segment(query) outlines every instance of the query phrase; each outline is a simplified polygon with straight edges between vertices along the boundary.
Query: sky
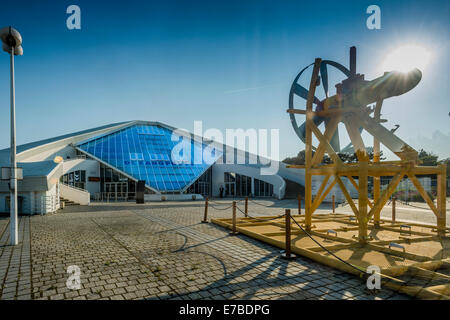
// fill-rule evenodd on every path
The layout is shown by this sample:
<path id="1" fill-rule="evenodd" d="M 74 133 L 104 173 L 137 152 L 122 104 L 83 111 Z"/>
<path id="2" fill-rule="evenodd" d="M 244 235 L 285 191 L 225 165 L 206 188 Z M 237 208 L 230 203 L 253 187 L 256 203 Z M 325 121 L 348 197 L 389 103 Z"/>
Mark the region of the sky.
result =
<path id="1" fill-rule="evenodd" d="M 384 124 L 389 129 L 398 123 L 397 135 L 417 149 L 423 148 L 443 157 L 450 157 L 449 57 L 450 1 L 364 1 L 251 1 L 245 0 L 185 1 L 93 1 L 30 1 L 17 0 L 4 3 L 0 12 L 0 20 L 4 26 L 12 25 L 22 34 L 24 55 L 16 58 L 16 89 L 17 143 L 21 144 L 111 123 L 130 120 L 158 121 L 193 132 L 195 120 L 203 120 L 203 128 L 234 129 L 280 129 L 280 159 L 295 155 L 305 147 L 292 128 L 287 109 L 290 86 L 298 72 L 317 57 L 336 61 L 347 66 L 350 45 L 358 47 L 357 71 L 372 79 L 382 75 L 380 67 L 389 52 L 405 44 L 414 43 L 427 49 L 431 57 L 418 86 L 406 94 L 384 101 L 382 115 L 388 122 Z M 4 52 L 0 57 L 0 149 L 9 147 L 9 58 Z M 381 10 L 381 30 L 369 30 L 366 26 L 367 6 L 377 4 Z M 66 25 L 67 7 L 74 4 L 81 8 L 81 30 L 69 30 Z M 348 141 L 344 130 L 340 130 L 341 140 Z M 369 136 L 364 134 L 365 142 L 370 141 Z"/>

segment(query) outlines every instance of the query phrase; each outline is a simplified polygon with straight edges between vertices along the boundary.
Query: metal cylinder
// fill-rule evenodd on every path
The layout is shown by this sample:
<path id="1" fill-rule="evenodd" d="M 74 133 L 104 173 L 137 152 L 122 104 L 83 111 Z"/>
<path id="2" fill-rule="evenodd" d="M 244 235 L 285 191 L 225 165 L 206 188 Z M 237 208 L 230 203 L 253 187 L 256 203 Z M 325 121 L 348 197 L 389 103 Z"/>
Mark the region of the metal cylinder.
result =
<path id="1" fill-rule="evenodd" d="M 301 205 L 302 199 L 300 194 L 299 193 L 297 198 L 298 202 L 298 214 L 301 215 Z"/>
<path id="2" fill-rule="evenodd" d="M 349 67 L 351 75 L 350 77 L 352 77 L 356 75 L 356 47 L 354 46 L 353 45 L 350 49 L 350 56 Z"/>
<path id="3" fill-rule="evenodd" d="M 335 195 L 332 195 L 332 213 L 335 214 Z"/>
<path id="4" fill-rule="evenodd" d="M 285 256 L 286 258 L 290 258 L 291 256 L 291 218 L 290 209 L 286 209 L 285 212 Z"/>
<path id="5" fill-rule="evenodd" d="M 392 222 L 395 222 L 396 220 L 396 197 L 393 197 L 392 200 Z"/>
<path id="6" fill-rule="evenodd" d="M 10 88 L 10 95 L 11 103 L 10 107 L 11 117 L 11 125 L 10 123 L 11 131 L 11 143 L 10 150 L 11 160 L 10 171 L 11 175 L 10 182 L 10 245 L 18 245 L 18 221 L 17 198 L 17 188 L 16 165 L 16 131 L 15 124 L 16 120 L 15 113 L 15 87 L 14 64 L 14 47 L 12 47 L 10 57 L 10 75 L 11 79 Z"/>
<path id="7" fill-rule="evenodd" d="M 205 203 L 204 213 L 204 217 L 202 223 L 208 223 L 207 219 L 208 207 L 209 200 L 207 196 L 206 198 Z"/>
<path id="8" fill-rule="evenodd" d="M 245 217 L 248 217 L 248 196 L 246 196 L 245 199 Z"/>
<path id="9" fill-rule="evenodd" d="M 237 234 L 236 227 L 236 201 L 233 201 L 232 206 L 232 235 Z"/>

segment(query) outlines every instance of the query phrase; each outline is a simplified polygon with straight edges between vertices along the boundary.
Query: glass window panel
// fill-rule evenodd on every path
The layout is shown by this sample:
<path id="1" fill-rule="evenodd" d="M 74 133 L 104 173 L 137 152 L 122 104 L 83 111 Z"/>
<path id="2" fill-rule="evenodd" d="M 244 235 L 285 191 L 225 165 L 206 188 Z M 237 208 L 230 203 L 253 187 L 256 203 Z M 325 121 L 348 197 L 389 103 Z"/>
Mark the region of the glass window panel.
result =
<path id="1" fill-rule="evenodd" d="M 172 131 L 166 128 L 152 125 L 136 125 L 121 130 L 104 137 L 93 139 L 88 142 L 76 145 L 82 150 L 98 158 L 112 166 L 138 179 L 145 179 L 147 184 L 160 191 L 172 191 L 181 190 L 198 178 L 211 165 L 206 163 L 198 164 L 189 163 L 181 164 L 175 164 L 171 162 L 171 150 L 179 141 L 171 141 Z M 110 170 L 100 174 L 105 176 L 105 181 L 114 178 L 111 171 Z M 194 156 L 194 146 L 191 141 L 191 156 Z M 221 152 L 216 152 L 215 159 L 221 157 Z M 198 144 L 198 150 L 195 150 L 196 153 L 201 151 L 201 144 Z M 210 173 L 209 177 L 203 179 L 210 179 Z"/>

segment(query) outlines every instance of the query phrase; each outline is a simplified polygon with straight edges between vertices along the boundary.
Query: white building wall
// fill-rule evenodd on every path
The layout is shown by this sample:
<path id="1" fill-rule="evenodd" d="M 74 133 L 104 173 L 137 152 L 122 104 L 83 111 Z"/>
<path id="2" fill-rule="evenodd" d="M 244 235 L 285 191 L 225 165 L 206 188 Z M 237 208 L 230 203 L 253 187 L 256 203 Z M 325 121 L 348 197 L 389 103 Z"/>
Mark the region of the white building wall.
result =
<path id="1" fill-rule="evenodd" d="M 56 156 L 60 156 L 66 160 L 68 156 L 71 160 L 76 158 L 76 152 L 74 148 L 66 145 L 67 146 L 59 146 L 48 149 L 36 154 L 28 156 L 27 154 L 22 155 L 18 155 L 18 161 L 25 162 L 30 162 L 50 160 L 54 160 Z"/>
<path id="2" fill-rule="evenodd" d="M 84 190 L 71 187 L 71 186 L 70 186 L 62 184 L 59 185 L 60 193 L 61 197 L 75 202 L 76 203 L 83 205 L 89 205 L 90 203 L 90 193 Z"/>
<path id="3" fill-rule="evenodd" d="M 48 191 L 42 192 L 36 192 L 36 213 L 40 214 L 44 214 L 56 212 L 60 208 L 59 193 L 59 184 L 54 184 Z"/>
<path id="4" fill-rule="evenodd" d="M 403 192 L 404 190 L 407 195 L 409 192 L 417 191 L 417 190 L 411 180 L 406 178 L 401 180 L 396 189 L 396 191 L 402 190 Z M 431 192 L 431 178 L 429 177 L 417 177 L 418 181 L 420 182 L 426 192 Z"/>
<path id="5" fill-rule="evenodd" d="M 22 199 L 22 209 L 18 214 L 44 214 L 57 211 L 60 207 L 59 194 L 59 189 L 57 185 L 53 185 L 49 191 L 29 192 L 18 192 L 18 198 L 21 197 Z M 10 194 L 8 193 L 0 193 L 0 212 L 10 212 L 6 201 Z"/>
<path id="6" fill-rule="evenodd" d="M 285 190 L 285 183 L 284 179 L 277 175 L 261 175 L 260 169 L 256 167 L 252 167 L 244 165 L 230 164 L 214 164 L 212 167 L 212 196 L 219 196 L 219 190 L 220 186 L 225 184 L 224 179 L 224 172 L 232 172 L 243 175 L 247 176 L 252 177 L 252 192 L 254 192 L 253 186 L 254 178 L 264 181 L 273 185 L 274 196 L 281 200 L 284 196 Z"/>
<path id="7" fill-rule="evenodd" d="M 71 160 L 65 160 L 63 163 L 63 174 L 64 174 L 78 170 L 86 170 L 86 183 L 85 187 L 88 192 L 93 196 L 100 191 L 100 182 L 89 181 L 89 177 L 100 177 L 100 166 L 99 162 L 95 160 L 79 159 L 75 159 Z"/>
<path id="8" fill-rule="evenodd" d="M 18 201 L 21 197 L 22 201 L 22 206 L 21 211 L 17 211 L 21 214 L 33 214 L 33 197 L 30 195 L 33 193 L 27 192 L 18 192 Z M 10 195 L 10 193 L 0 193 L 0 212 L 6 213 L 10 212 L 9 207 L 7 203 L 7 199 Z"/>
<path id="9" fill-rule="evenodd" d="M 232 172 L 252 177 L 252 193 L 254 193 L 254 179 L 256 178 L 274 185 L 274 196 L 280 199 L 284 198 L 285 190 L 285 182 L 282 176 L 278 175 L 260 175 L 260 169 L 254 167 L 250 167 L 245 165 L 225 164 L 214 164 L 212 167 L 212 196 L 218 196 L 220 186 L 225 184 L 224 179 L 224 172 Z M 337 202 L 344 202 L 346 199 L 337 183 L 335 184 L 323 201 L 331 203 L 333 194 Z M 323 176 L 312 176 L 312 195 L 316 195 L 324 178 Z M 346 177 L 340 177 L 353 199 L 358 197 L 358 192 Z M 297 172 L 298 177 L 296 180 L 304 180 L 304 170 Z M 329 179 L 325 189 L 331 184 L 333 179 Z M 281 174 L 286 172 L 279 170 Z M 294 177 L 288 176 L 286 177 L 291 179 Z"/>
<path id="10" fill-rule="evenodd" d="M 336 183 L 324 199 L 323 202 L 331 202 L 333 194 L 335 197 L 335 201 L 340 203 L 347 201 L 342 191 L 337 183 Z M 349 179 L 345 177 L 340 177 L 347 190 L 352 198 L 358 198 L 358 192 Z M 324 179 L 324 176 L 312 176 L 312 193 L 314 197 L 316 195 Z M 334 179 L 332 176 L 328 181 L 324 191 L 327 189 Z"/>
<path id="11" fill-rule="evenodd" d="M 33 214 L 35 213 L 35 205 L 36 207 L 35 200 L 35 193 L 33 192 L 28 192 L 29 196 L 30 202 L 29 200 L 30 208 L 30 212 L 28 213 Z"/>

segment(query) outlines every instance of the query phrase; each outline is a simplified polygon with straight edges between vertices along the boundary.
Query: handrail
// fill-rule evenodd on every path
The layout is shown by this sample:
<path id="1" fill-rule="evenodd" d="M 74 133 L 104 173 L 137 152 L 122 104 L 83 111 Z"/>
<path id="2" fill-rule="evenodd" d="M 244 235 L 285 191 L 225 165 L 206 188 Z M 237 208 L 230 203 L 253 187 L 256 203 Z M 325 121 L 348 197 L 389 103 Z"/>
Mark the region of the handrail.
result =
<path id="1" fill-rule="evenodd" d="M 99 193 L 95 193 L 94 201 L 105 201 L 107 202 L 112 201 L 117 201 L 130 200 L 135 199 L 136 193 L 137 192 L 97 192 Z"/>
<path id="2" fill-rule="evenodd" d="M 61 184 L 60 185 L 60 196 L 66 199 L 71 200 L 82 205 L 89 205 L 90 201 L 91 193 L 86 190 L 76 187 L 74 187 L 63 183 Z"/>
<path id="3" fill-rule="evenodd" d="M 35 206 L 34 211 L 40 214 L 41 215 L 43 215 L 47 213 L 53 213 L 57 211 L 59 207 L 59 202 L 58 195 L 49 195 L 51 196 L 42 195 L 39 202 L 35 202 Z"/>
<path id="4" fill-rule="evenodd" d="M 60 184 L 65 186 L 71 188 L 81 191 L 89 193 L 87 190 L 74 186 L 67 184 L 63 182 L 60 182 Z"/>

